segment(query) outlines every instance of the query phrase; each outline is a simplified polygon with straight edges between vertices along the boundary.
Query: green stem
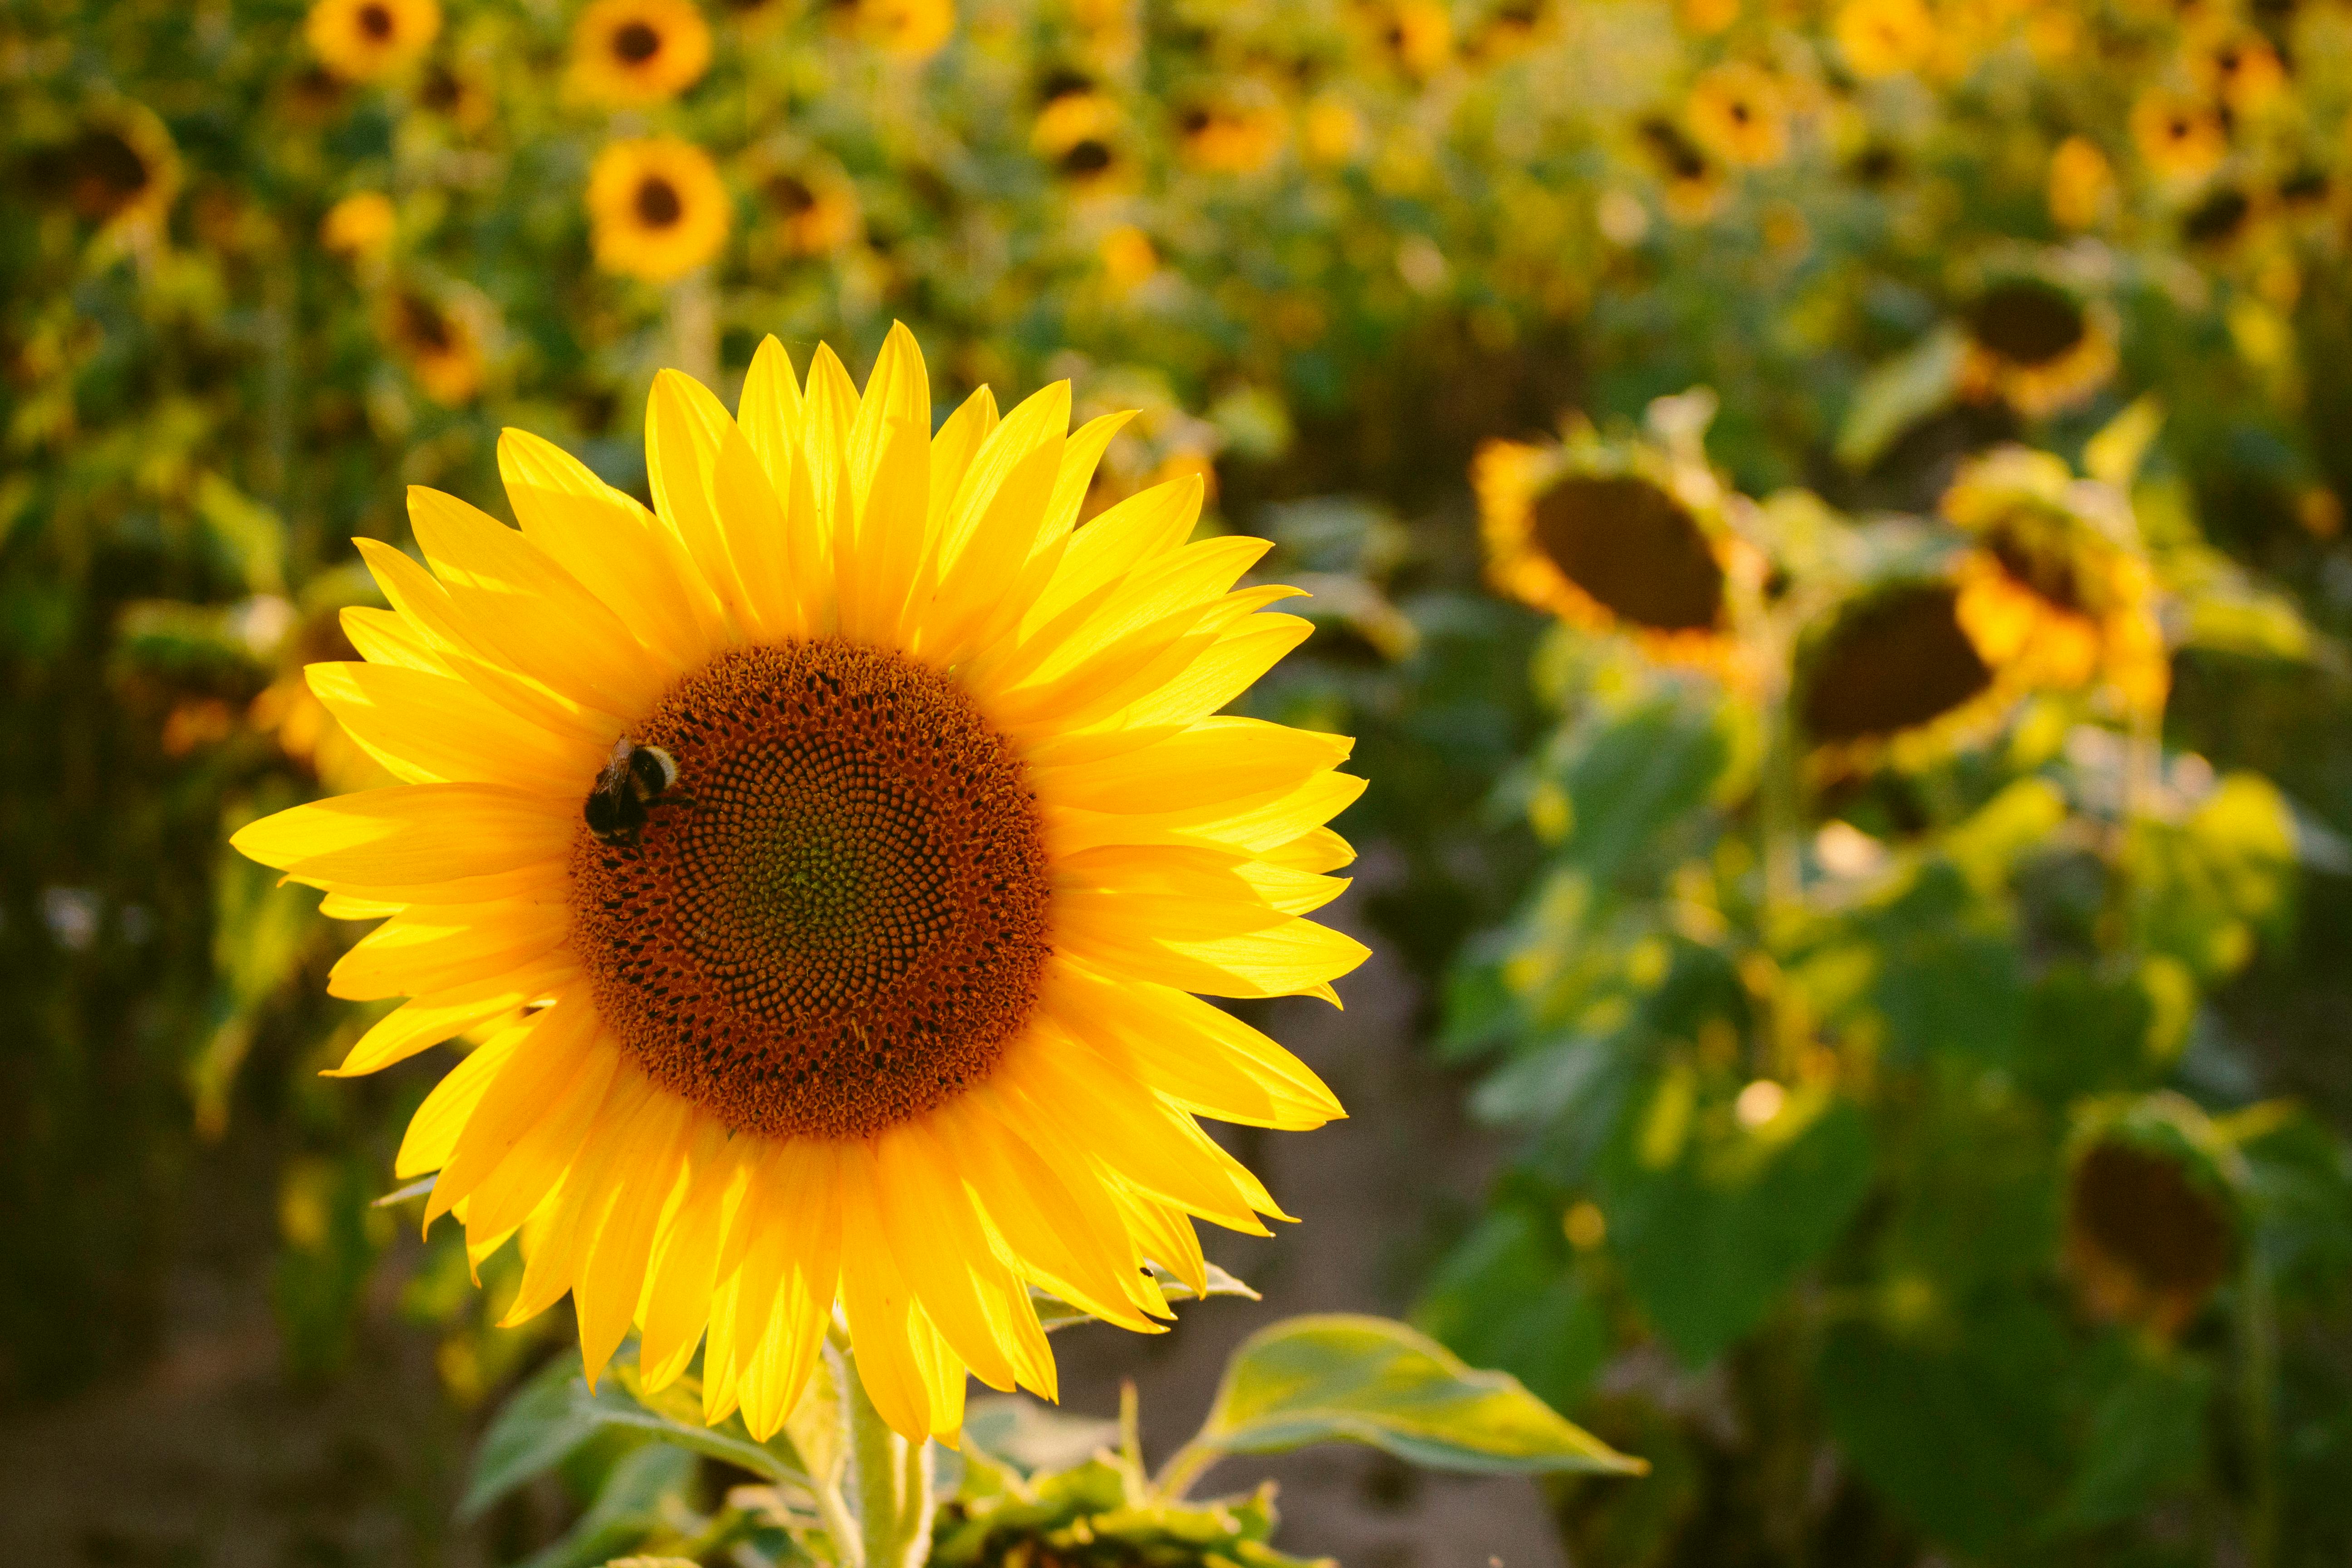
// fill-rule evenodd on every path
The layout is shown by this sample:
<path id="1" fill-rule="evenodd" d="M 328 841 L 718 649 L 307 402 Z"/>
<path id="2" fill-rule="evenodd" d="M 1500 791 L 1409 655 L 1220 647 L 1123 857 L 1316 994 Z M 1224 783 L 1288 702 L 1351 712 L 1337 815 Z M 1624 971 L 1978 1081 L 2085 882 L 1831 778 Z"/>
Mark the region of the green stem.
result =
<path id="1" fill-rule="evenodd" d="M 1187 1444 L 1170 1458 L 1155 1482 L 1155 1489 L 1163 1500 L 1171 1502 L 1181 1501 L 1199 1478 L 1222 1457 L 1222 1450 L 1196 1440 Z"/>
<path id="2" fill-rule="evenodd" d="M 2241 1320 L 2242 1379 L 2242 1403 L 2252 1484 L 2246 1528 L 2245 1560 L 2250 1568 L 2271 1568 L 2276 1558 L 2281 1498 L 2274 1437 L 2278 1355 L 2276 1317 L 2270 1274 L 2259 1245 L 2248 1245 L 2242 1285 Z"/>
<path id="3" fill-rule="evenodd" d="M 929 1552 L 933 1508 L 930 1477 L 931 1441 L 910 1443 L 887 1425 L 866 1394 L 853 1357 L 845 1358 L 844 1392 L 851 1405 L 851 1445 L 849 1458 L 859 1529 L 863 1538 L 862 1568 L 922 1568 Z"/>

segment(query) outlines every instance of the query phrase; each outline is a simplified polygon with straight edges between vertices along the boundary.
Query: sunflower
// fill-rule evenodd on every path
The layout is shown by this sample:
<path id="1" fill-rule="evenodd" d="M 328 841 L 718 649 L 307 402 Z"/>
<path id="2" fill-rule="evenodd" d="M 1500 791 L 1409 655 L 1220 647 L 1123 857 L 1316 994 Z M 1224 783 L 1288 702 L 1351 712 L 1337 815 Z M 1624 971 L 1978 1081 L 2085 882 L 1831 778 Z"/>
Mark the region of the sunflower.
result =
<path id="1" fill-rule="evenodd" d="M 1969 342 L 1961 376 L 1963 388 L 1979 398 L 1999 397 L 2028 417 L 2041 417 L 2077 405 L 2103 385 L 2116 368 L 2118 330 L 2114 311 L 2103 302 L 2085 300 L 2062 283 L 2038 274 L 2025 273 L 2000 279 L 1983 289 L 1965 312 Z"/>
<path id="2" fill-rule="evenodd" d="M 414 100 L 419 109 L 443 119 L 461 132 L 475 133 L 489 125 L 496 112 L 496 103 L 488 89 L 473 74 L 436 62 L 427 66 L 415 89 Z"/>
<path id="3" fill-rule="evenodd" d="M 314 54 L 333 76 L 353 82 L 374 80 L 398 72 L 418 58 L 438 33 L 443 20 L 439 0 L 316 0 L 306 18 L 305 36 Z"/>
<path id="4" fill-rule="evenodd" d="M 1454 45 L 1452 16 L 1448 7 L 1437 0 L 1386 0 L 1372 6 L 1368 17 L 1379 47 L 1391 61 L 1414 79 L 1426 79 L 1443 69 L 1452 57 Z"/>
<path id="5" fill-rule="evenodd" d="M 1904 768 L 1919 765 L 1979 736 L 2005 714 L 2018 689 L 1958 616 L 1960 586 L 1949 572 L 1902 571 L 1866 585 L 1803 637 L 1798 651 L 1793 698 L 1798 722 L 1813 749 L 1812 770 L 1825 775 L 1861 771 L 1884 759 Z"/>
<path id="6" fill-rule="evenodd" d="M 1052 95 L 1041 107 L 1030 132 L 1031 148 L 1052 163 L 1057 174 L 1077 186 L 1089 187 L 1111 184 L 1126 173 L 1126 162 L 1119 151 L 1122 116 L 1115 100 L 1089 86 Z"/>
<path id="7" fill-rule="evenodd" d="M 1735 659 L 1731 624 L 1732 574 L 1746 550 L 1724 520 L 1707 484 L 1680 477 L 1664 456 L 1647 446 L 1606 442 L 1586 429 L 1573 432 L 1566 445 L 1539 447 L 1496 440 L 1482 447 L 1472 466 L 1491 581 L 1499 591 L 1594 631 L 1626 631 L 1656 658 L 1728 671 Z"/>
<path id="8" fill-rule="evenodd" d="M 2029 448 L 2009 446 L 1963 464 L 1940 504 L 1942 514 L 1972 539 L 1978 548 L 1959 565 L 1958 620 L 1990 662 L 2036 687 L 2079 689 L 2097 681 L 2114 691 L 2132 710 L 2147 712 L 2160 707 L 2168 687 L 2168 667 L 2156 613 L 2155 580 L 2134 543 L 2128 513 L 2117 493 L 2104 485 L 2075 479 L 2062 458 Z"/>
<path id="9" fill-rule="evenodd" d="M 391 290 L 378 306 L 379 331 L 383 341 L 407 366 L 421 388 L 436 402 L 453 408 L 469 402 L 478 392 L 487 370 L 486 332 L 480 311 L 469 302 L 459 299 L 436 299 L 418 289 L 404 288 Z"/>
<path id="10" fill-rule="evenodd" d="M 953 0 L 855 0 L 854 17 L 856 31 L 877 47 L 907 59 L 922 59 L 938 51 L 952 37 L 957 15 Z"/>
<path id="11" fill-rule="evenodd" d="M 757 181 L 756 191 L 787 256 L 804 258 L 834 253 L 855 242 L 863 223 L 854 184 L 837 171 L 811 164 L 776 169 Z"/>
<path id="12" fill-rule="evenodd" d="M 701 148 L 674 137 L 613 142 L 600 153 L 592 168 L 587 195 L 596 262 L 604 270 L 656 282 L 671 281 L 713 259 L 724 243 L 730 223 L 730 200 L 715 163 Z"/>
<path id="13" fill-rule="evenodd" d="M 1692 139 L 1732 166 L 1769 167 L 1782 161 L 1788 151 L 1788 118 L 1784 93 L 1776 77 L 1747 61 L 1721 63 L 1701 74 L 1692 87 L 1685 110 Z"/>
<path id="14" fill-rule="evenodd" d="M 100 236 L 125 238 L 157 237 L 162 232 L 182 185 L 182 163 L 168 132 L 157 117 L 142 106 L 124 100 L 91 116 L 77 136 L 34 156 L 31 172 L 36 185 L 83 220 L 96 226 Z"/>
<path id="15" fill-rule="evenodd" d="M 2063 140 L 2053 153 L 2048 174 L 2047 202 L 2053 223 L 2064 229 L 2086 229 L 2097 226 L 2113 212 L 2116 200 L 2116 183 L 2111 163 L 2095 142 L 2075 134 Z"/>
<path id="16" fill-rule="evenodd" d="M 397 211 L 390 196 L 380 191 L 360 191 L 341 198 L 331 207 L 320 222 L 320 241 L 328 251 L 362 265 L 382 261 L 389 253 L 396 235 Z"/>
<path id="17" fill-rule="evenodd" d="M 1280 104 L 1262 84 L 1250 83 L 1189 106 L 1177 117 L 1181 154 L 1186 163 L 1203 171 L 1237 174 L 1254 174 L 1268 166 L 1281 153 L 1287 138 L 1287 124 Z"/>
<path id="18" fill-rule="evenodd" d="M 2183 246 L 2214 251 L 2227 250 L 2253 228 L 2258 216 L 2256 200 L 2243 188 L 2230 183 L 2220 183 L 2210 190 L 2180 217 L 2179 234 Z"/>
<path id="19" fill-rule="evenodd" d="M 2168 1340 L 2189 1324 L 2227 1278 L 2239 1251 L 2239 1216 L 2232 1176 L 2242 1176 L 2242 1158 L 2220 1137 L 2202 1110 L 2179 1096 L 2166 1093 L 2122 1103 L 2095 1101 L 2084 1112 L 2070 1140 L 2063 1257 L 2085 1312 L 2098 1320 L 2136 1323 Z"/>
<path id="20" fill-rule="evenodd" d="M 2217 170 L 2228 153 L 2227 133 L 2220 117 L 2204 100 L 2154 87 L 2137 99 L 2129 116 L 2130 132 L 2142 159 L 2162 181 L 2192 184 Z"/>
<path id="21" fill-rule="evenodd" d="M 1664 187 L 1664 204 L 1669 215 L 1683 222 L 1701 222 L 1713 216 L 1721 205 L 1726 186 L 1724 168 L 1673 121 L 1662 116 L 1650 116 L 1635 126 L 1636 140 L 1653 163 Z"/>
<path id="22" fill-rule="evenodd" d="M 1849 0 L 1838 9 L 1832 28 L 1839 49 L 1850 68 L 1860 78 L 1873 79 L 1915 71 L 1928 62 L 1935 50 L 1937 37 L 1935 21 L 1923 0 Z"/>
<path id="23" fill-rule="evenodd" d="M 528 1265 L 511 1322 L 572 1295 L 592 1376 L 637 1323 L 645 1376 L 662 1387 L 702 1348 L 703 1413 L 772 1435 L 793 1406 L 838 1303 L 875 1406 L 909 1438 L 958 1432 L 967 1369 L 995 1387 L 1055 1391 L 1032 1286 L 1137 1331 L 1169 1313 L 1146 1262 L 1202 1283 L 1196 1217 L 1260 1235 L 1274 1199 L 1197 1127 L 1196 1116 L 1302 1129 L 1342 1113 L 1316 1077 L 1269 1039 L 1196 996 L 1323 995 L 1366 950 L 1301 917 L 1338 894 L 1348 847 L 1324 826 L 1362 786 L 1335 771 L 1349 742 L 1217 712 L 1307 634 L 1305 621 L 1257 612 L 1293 590 L 1230 587 L 1267 546 L 1237 537 L 1191 542 L 1200 487 L 1161 486 L 1071 529 L 1090 473 L 1121 417 L 1067 431 L 1069 385 L 1056 383 L 1000 419 L 984 388 L 932 434 L 926 370 L 909 332 L 894 328 L 861 398 L 829 349 L 817 350 L 803 388 L 772 338 L 756 354 L 737 417 L 679 374 L 657 377 L 648 414 L 649 512 L 549 444 L 509 431 L 499 454 L 520 533 L 445 495 L 412 490 L 412 517 L 431 571 L 383 544 L 360 543 L 395 608 L 346 618 L 365 662 L 314 668 L 321 699 L 404 784 L 287 811 L 241 831 L 237 848 L 329 893 L 331 913 L 391 917 L 335 968 L 339 995 L 411 997 L 361 1040 L 338 1072 L 364 1074 L 528 1005 L 440 1082 L 409 1128 L 398 1171 L 438 1173 L 426 1215 L 456 1214 L 478 1258 L 520 1230 Z"/>
<path id="24" fill-rule="evenodd" d="M 2238 116 L 2260 115 L 2281 99 L 2288 85 L 2287 72 L 2275 48 L 2260 33 L 2240 26 L 2211 33 L 2189 50 L 2189 69 L 2202 91 Z"/>
<path id="25" fill-rule="evenodd" d="M 706 72 L 711 58 L 711 38 L 706 22 L 690 0 L 594 0 L 577 18 L 572 30 L 567 86 L 578 100 L 608 108 L 642 107 L 667 100 L 694 84 Z"/>

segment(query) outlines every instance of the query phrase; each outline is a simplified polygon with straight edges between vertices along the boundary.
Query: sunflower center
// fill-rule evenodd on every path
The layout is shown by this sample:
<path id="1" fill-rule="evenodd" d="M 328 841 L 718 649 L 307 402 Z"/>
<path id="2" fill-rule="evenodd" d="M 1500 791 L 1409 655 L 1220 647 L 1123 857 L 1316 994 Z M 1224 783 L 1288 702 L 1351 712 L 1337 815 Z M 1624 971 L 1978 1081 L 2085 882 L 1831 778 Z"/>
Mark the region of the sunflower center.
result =
<path id="1" fill-rule="evenodd" d="M 100 220 L 112 216 L 147 187 L 152 176 L 145 161 L 123 137 L 110 131 L 95 130 L 84 133 L 73 145 L 66 159 L 72 168 L 71 199 L 78 211 L 89 219 Z"/>
<path id="2" fill-rule="evenodd" d="M 2073 349 L 2083 340 L 2086 327 L 2081 308 L 2059 289 L 2032 281 L 1997 285 L 1978 302 L 1970 320 L 1975 338 L 1991 352 L 2013 363 L 2029 367 L 2050 363 Z"/>
<path id="3" fill-rule="evenodd" d="M 1533 521 L 1536 541 L 1564 575 L 1612 613 L 1642 627 L 1671 631 L 1712 628 L 1722 611 L 1723 573 L 1696 521 L 1682 505 L 1656 485 L 1633 476 L 1570 476 L 1551 486 L 1534 504 Z"/>
<path id="4" fill-rule="evenodd" d="M 602 1014 L 652 1078 L 739 1130 L 773 1136 L 864 1138 L 936 1106 L 987 1075 L 1033 1011 L 1049 949 L 1047 861 L 1036 810 L 1016 758 L 953 680 L 894 653 L 831 640 L 730 651 L 675 686 L 633 739 L 667 751 L 678 766 L 676 786 L 655 801 L 636 844 L 600 842 L 583 827 L 573 855 L 573 928 Z"/>
<path id="5" fill-rule="evenodd" d="M 371 39 L 381 43 L 393 36 L 395 26 L 394 19 L 388 6 L 378 4 L 362 5 L 356 14 L 359 28 Z"/>
<path id="6" fill-rule="evenodd" d="M 664 228 L 676 225 L 683 215 L 684 205 L 674 184 L 667 179 L 658 175 L 647 175 L 639 183 L 635 198 L 635 207 L 640 220 L 649 227 Z"/>
<path id="7" fill-rule="evenodd" d="M 2089 1151 L 2075 1170 L 2072 1188 L 2073 1217 L 2081 1236 L 2109 1260 L 2129 1270 L 2148 1290 L 2194 1304 L 2217 1287 L 2227 1271 L 2233 1245 L 2228 1218 L 2213 1199 L 2197 1188 L 2175 1161 L 2115 1142 L 2102 1142 Z"/>
<path id="8" fill-rule="evenodd" d="M 2082 615 L 2090 609 L 2074 565 L 2056 542 L 2032 538 L 2022 523 L 1996 529 L 1989 538 L 1987 547 L 2008 577 L 2056 607 Z"/>
<path id="9" fill-rule="evenodd" d="M 1958 707 L 1991 684 L 1991 673 L 1957 618 L 1957 595 L 1949 585 L 1927 584 L 1897 590 L 1847 613 L 1833 629 L 1809 673 L 1801 709 L 1805 729 L 1815 740 L 1832 742 L 1885 736 L 1928 722 Z"/>
<path id="10" fill-rule="evenodd" d="M 1068 174 L 1077 176 L 1097 174 L 1108 169 L 1112 162 L 1111 151 L 1106 142 L 1094 139 L 1085 139 L 1073 145 L 1062 159 L 1062 168 Z"/>
<path id="11" fill-rule="evenodd" d="M 629 65 L 641 65 L 658 52 L 661 43 L 660 36 L 653 26 L 642 21 L 630 21 L 614 32 L 612 43 L 614 54 Z"/>

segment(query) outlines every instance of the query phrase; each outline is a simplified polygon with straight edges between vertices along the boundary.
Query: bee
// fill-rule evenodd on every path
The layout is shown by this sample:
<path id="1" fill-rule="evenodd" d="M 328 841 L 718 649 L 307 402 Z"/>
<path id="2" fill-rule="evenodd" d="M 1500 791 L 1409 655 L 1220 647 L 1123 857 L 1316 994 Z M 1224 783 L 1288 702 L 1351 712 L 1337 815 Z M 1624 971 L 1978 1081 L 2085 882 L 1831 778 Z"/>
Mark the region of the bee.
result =
<path id="1" fill-rule="evenodd" d="M 663 748 L 634 743 L 626 734 L 620 735 L 584 804 L 583 816 L 592 835 L 601 842 L 635 844 L 651 809 L 656 804 L 689 804 L 682 797 L 667 795 L 677 782 L 678 769 L 675 759 Z"/>

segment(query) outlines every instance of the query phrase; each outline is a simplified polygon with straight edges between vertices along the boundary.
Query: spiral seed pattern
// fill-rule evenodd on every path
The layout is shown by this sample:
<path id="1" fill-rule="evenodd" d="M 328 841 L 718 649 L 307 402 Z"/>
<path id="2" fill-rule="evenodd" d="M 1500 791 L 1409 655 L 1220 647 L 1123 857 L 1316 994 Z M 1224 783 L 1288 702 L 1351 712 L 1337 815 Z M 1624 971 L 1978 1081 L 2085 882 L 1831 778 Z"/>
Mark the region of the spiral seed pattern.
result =
<path id="1" fill-rule="evenodd" d="M 678 763 L 677 784 L 654 805 L 637 846 L 601 844 L 583 829 L 573 853 L 573 931 L 603 1016 L 654 1079 L 741 1131 L 774 1136 L 863 1138 L 929 1110 L 987 1074 L 1034 1009 L 1048 950 L 1047 862 L 1038 816 L 1017 759 L 952 679 L 893 652 L 828 640 L 730 651 L 672 689 L 634 739 L 667 749 Z"/>

